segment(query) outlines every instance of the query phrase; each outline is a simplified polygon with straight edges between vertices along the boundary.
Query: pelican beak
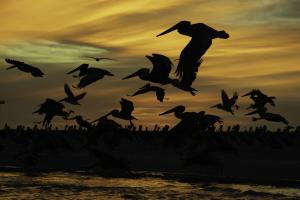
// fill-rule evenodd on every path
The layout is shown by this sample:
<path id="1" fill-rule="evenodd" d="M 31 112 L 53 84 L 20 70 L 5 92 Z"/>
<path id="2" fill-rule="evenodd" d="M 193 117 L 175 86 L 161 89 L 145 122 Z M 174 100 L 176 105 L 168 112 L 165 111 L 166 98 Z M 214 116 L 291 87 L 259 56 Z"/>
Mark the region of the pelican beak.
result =
<path id="1" fill-rule="evenodd" d="M 245 94 L 241 97 L 243 97 L 251 95 L 252 92 L 250 92 Z"/>
<path id="2" fill-rule="evenodd" d="M 210 107 L 210 108 L 214 108 L 218 106 L 220 104 L 216 104 L 216 105 Z"/>
<path id="3" fill-rule="evenodd" d="M 110 72 L 107 72 L 107 75 L 109 76 L 113 76 L 115 75 Z"/>
<path id="4" fill-rule="evenodd" d="M 255 111 L 245 114 L 247 116 L 252 115 L 258 113 L 258 111 L 256 109 Z"/>
<path id="5" fill-rule="evenodd" d="M 6 68 L 6 70 L 8 70 L 16 67 L 17 66 L 13 66 Z"/>
<path id="6" fill-rule="evenodd" d="M 138 89 L 142 90 L 140 89 L 145 89 L 151 86 L 150 85 L 148 82 L 147 84 L 140 88 Z"/>
<path id="7" fill-rule="evenodd" d="M 177 30 L 178 26 L 178 24 L 177 24 L 172 27 L 161 33 L 156 36 L 157 37 L 164 35 L 171 32 L 175 30 Z"/>
<path id="8" fill-rule="evenodd" d="M 164 115 L 175 112 L 175 108 L 173 108 L 169 110 L 160 114 L 159 115 L 159 116 Z"/>
<path id="9" fill-rule="evenodd" d="M 138 71 L 128 76 L 123 78 L 122 80 L 129 79 L 139 75 L 140 73 L 140 71 Z"/>

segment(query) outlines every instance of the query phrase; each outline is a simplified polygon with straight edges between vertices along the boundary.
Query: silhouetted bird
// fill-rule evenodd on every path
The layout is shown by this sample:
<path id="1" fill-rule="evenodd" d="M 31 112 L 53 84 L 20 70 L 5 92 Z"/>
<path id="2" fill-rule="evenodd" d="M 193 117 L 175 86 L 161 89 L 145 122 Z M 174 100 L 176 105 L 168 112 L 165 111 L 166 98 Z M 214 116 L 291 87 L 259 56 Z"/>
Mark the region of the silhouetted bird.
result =
<path id="1" fill-rule="evenodd" d="M 222 103 L 212 106 L 211 108 L 215 108 L 215 107 L 222 110 L 229 112 L 233 115 L 234 114 L 233 107 L 235 106 L 236 109 L 240 108 L 236 105 L 236 104 L 238 97 L 238 95 L 236 91 L 233 96 L 230 99 L 228 96 L 226 92 L 224 91 L 226 90 L 222 90 L 221 93 Z"/>
<path id="2" fill-rule="evenodd" d="M 82 116 L 78 115 L 74 116 L 76 117 L 70 118 L 68 119 L 71 120 L 75 119 L 77 124 L 81 127 L 83 128 L 90 129 L 92 127 L 91 123 L 87 122 L 89 121 L 84 120 Z"/>
<path id="3" fill-rule="evenodd" d="M 62 109 L 64 109 L 64 105 L 63 104 L 52 99 L 47 98 L 45 102 L 41 104 L 39 109 L 33 112 L 33 114 L 37 113 L 41 115 L 41 114 L 45 114 L 45 116 L 43 122 L 43 126 L 48 126 L 55 115 L 56 116 L 60 116 L 64 118 L 65 119 L 67 119 L 70 114 L 74 112 L 75 111 L 71 111 L 67 112 Z"/>
<path id="4" fill-rule="evenodd" d="M 132 102 L 123 98 L 122 98 L 120 102 L 121 106 L 121 110 L 113 110 L 104 116 L 103 116 L 99 118 L 92 122 L 99 121 L 101 118 L 105 118 L 111 115 L 114 117 L 119 118 L 121 119 L 130 121 L 130 124 L 133 125 L 132 120 L 135 120 L 136 118 L 132 116 L 132 113 L 134 109 L 134 106 Z"/>
<path id="5" fill-rule="evenodd" d="M 10 64 L 12 64 L 12 66 L 7 68 L 7 70 L 14 68 L 18 68 L 19 70 L 27 73 L 31 73 L 32 76 L 37 77 L 43 77 L 44 73 L 39 69 L 30 65 L 26 64 L 26 63 L 10 59 L 5 59 L 6 62 Z"/>
<path id="6" fill-rule="evenodd" d="M 284 118 L 284 117 L 279 114 L 276 114 L 267 112 L 267 108 L 263 107 L 263 108 L 258 109 L 252 112 L 246 114 L 246 115 L 250 115 L 257 114 L 261 117 L 259 118 L 253 117 L 252 120 L 255 121 L 259 120 L 264 119 L 268 121 L 277 122 L 281 122 L 287 125 L 290 123 Z"/>
<path id="7" fill-rule="evenodd" d="M 94 57 L 90 56 L 86 56 L 84 57 L 93 59 L 98 62 L 99 61 L 104 60 L 108 60 L 115 61 L 117 60 L 105 57 Z"/>
<path id="8" fill-rule="evenodd" d="M 242 96 L 242 97 L 249 96 L 254 102 L 254 104 L 251 104 L 247 109 L 253 108 L 254 109 L 260 108 L 264 107 L 267 103 L 273 106 L 275 106 L 275 102 L 273 100 L 276 98 L 273 96 L 270 97 L 263 93 L 259 90 L 257 89 L 253 89 L 253 90 L 249 92 Z"/>
<path id="9" fill-rule="evenodd" d="M 143 94 L 149 92 L 155 92 L 156 94 L 157 100 L 160 100 L 158 101 L 163 102 L 165 95 L 165 90 L 163 88 L 156 86 L 151 86 L 150 84 L 146 84 L 133 94 L 128 96 L 135 96 Z"/>
<path id="10" fill-rule="evenodd" d="M 198 124 L 201 130 L 205 130 L 209 129 L 214 128 L 216 123 L 222 124 L 221 123 L 223 122 L 222 118 L 216 115 L 206 114 L 205 115 L 201 115 L 203 116 L 199 119 L 199 124 Z M 202 112 L 204 112 L 203 110 Z"/>
<path id="11" fill-rule="evenodd" d="M 67 73 L 67 74 L 71 74 L 77 71 L 79 71 L 78 77 L 80 78 L 80 82 L 76 87 L 80 89 L 85 87 L 100 79 L 104 78 L 105 75 L 110 76 L 114 76 L 113 74 L 106 70 L 97 68 L 89 68 L 89 65 L 87 64 L 83 64 L 81 65 L 75 69 Z"/>
<path id="12" fill-rule="evenodd" d="M 122 80 L 128 79 L 137 76 L 142 80 L 149 81 L 154 83 L 158 83 L 163 85 L 171 83 L 173 81 L 169 77 L 172 67 L 173 64 L 169 58 L 163 55 L 159 54 L 152 54 L 152 56 L 145 56 L 152 62 L 153 66 L 151 73 L 149 68 L 143 68 L 128 76 L 123 78 Z"/>
<path id="13" fill-rule="evenodd" d="M 5 104 L 5 101 L 4 100 L 0 100 L 0 104 Z"/>
<path id="14" fill-rule="evenodd" d="M 80 94 L 75 96 L 68 85 L 69 84 L 65 84 L 64 86 L 64 90 L 67 96 L 67 97 L 61 100 L 60 99 L 60 103 L 62 101 L 64 101 L 71 104 L 76 105 L 80 105 L 78 101 L 82 99 L 86 94 L 86 92 Z"/>
<path id="15" fill-rule="evenodd" d="M 182 51 L 180 55 L 179 61 L 176 72 L 176 74 L 180 79 L 186 72 L 187 76 L 191 76 L 198 71 L 199 65 L 196 64 L 205 53 L 211 45 L 213 39 L 218 38 L 226 39 L 230 36 L 224 31 L 218 31 L 202 23 L 193 24 L 189 21 L 182 21 L 165 31 L 156 36 L 156 37 L 166 34 L 175 30 L 177 30 L 180 34 L 188 36 L 192 38 L 185 48 Z"/>

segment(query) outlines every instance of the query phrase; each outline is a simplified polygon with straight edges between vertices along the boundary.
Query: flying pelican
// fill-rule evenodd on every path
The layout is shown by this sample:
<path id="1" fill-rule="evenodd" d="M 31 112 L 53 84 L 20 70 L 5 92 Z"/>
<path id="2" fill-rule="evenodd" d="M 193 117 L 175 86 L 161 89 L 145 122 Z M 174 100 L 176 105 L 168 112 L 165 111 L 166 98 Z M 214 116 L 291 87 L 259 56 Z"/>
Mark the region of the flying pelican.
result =
<path id="1" fill-rule="evenodd" d="M 32 73 L 30 74 L 34 77 L 43 77 L 44 73 L 39 69 L 30 65 L 26 64 L 26 63 L 10 59 L 5 59 L 6 62 L 10 64 L 12 64 L 12 66 L 7 68 L 7 70 L 14 68 L 18 68 L 19 70 L 27 73 Z"/>
<path id="2" fill-rule="evenodd" d="M 67 96 L 67 97 L 59 101 L 60 102 L 64 101 L 71 104 L 76 105 L 80 105 L 78 101 L 82 99 L 86 94 L 86 92 L 80 94 L 75 96 L 68 85 L 69 84 L 65 84 L 64 86 L 64 90 Z"/>
<path id="3" fill-rule="evenodd" d="M 151 73 L 149 68 L 143 68 L 128 76 L 123 78 L 122 80 L 128 79 L 137 76 L 142 80 L 149 81 L 154 83 L 158 83 L 163 85 L 171 83 L 173 81 L 169 77 L 172 67 L 173 64 L 169 58 L 163 55 L 159 54 L 152 54 L 152 56 L 146 56 L 152 63 L 153 67 Z"/>
<path id="4" fill-rule="evenodd" d="M 131 125 L 133 125 L 132 120 L 136 120 L 136 119 L 133 115 L 132 117 L 132 113 L 134 109 L 134 107 L 133 102 L 130 101 L 123 98 L 122 98 L 120 102 L 121 106 L 121 110 L 113 110 L 104 116 L 101 117 L 93 121 L 92 123 L 98 121 L 111 115 L 116 118 L 123 119 L 123 120 L 127 120 L 129 121 Z"/>
<path id="5" fill-rule="evenodd" d="M 75 119 L 77 124 L 81 127 L 85 128 L 89 130 L 92 126 L 91 123 L 87 122 L 89 121 L 84 120 L 82 116 L 78 115 L 74 116 L 76 117 L 70 118 L 67 120 L 73 120 Z"/>
<path id="6" fill-rule="evenodd" d="M 116 60 L 111 58 L 105 57 L 98 57 L 86 56 L 84 57 L 93 59 L 98 62 L 103 60 L 107 60 L 116 61 Z"/>
<path id="7" fill-rule="evenodd" d="M 64 111 L 64 105 L 61 103 L 49 98 L 47 98 L 45 102 L 39 105 L 40 108 L 37 110 L 33 112 L 33 114 L 37 113 L 41 115 L 41 114 L 45 114 L 45 116 L 43 122 L 43 126 L 48 126 L 55 115 L 56 116 L 60 116 L 64 118 L 65 119 L 67 119 L 70 114 L 74 112 L 75 111 L 70 110 L 69 112 Z"/>
<path id="8" fill-rule="evenodd" d="M 255 121 L 259 120 L 264 119 L 268 121 L 277 122 L 281 122 L 287 125 L 290 123 L 284 118 L 284 117 L 279 114 L 276 114 L 267 112 L 267 108 L 263 107 L 263 108 L 258 109 L 252 112 L 246 114 L 246 115 L 250 115 L 257 114 L 259 115 L 259 118 L 253 117 L 252 120 Z"/>
<path id="9" fill-rule="evenodd" d="M 229 34 L 224 31 L 218 31 L 202 23 L 191 24 L 191 21 L 181 21 L 172 27 L 161 33 L 157 37 L 164 35 L 173 31 L 177 30 L 180 34 L 191 37 L 190 41 L 187 45 L 182 51 L 180 55 L 179 62 L 176 71 L 176 75 L 181 78 L 185 72 L 189 77 L 190 76 L 197 72 L 199 66 L 195 65 L 206 52 L 211 45 L 213 39 L 218 38 L 225 39 L 229 38 Z"/>
<path id="10" fill-rule="evenodd" d="M 71 74 L 77 71 L 79 71 L 78 78 L 79 76 L 80 80 L 77 86 L 79 89 L 83 88 L 91 84 L 96 81 L 101 79 L 104 78 L 105 75 L 110 76 L 114 76 L 113 74 L 106 70 L 102 69 L 89 67 L 89 65 L 87 64 L 83 64 L 81 65 L 75 69 L 67 73 L 67 74 Z"/>
<path id="11" fill-rule="evenodd" d="M 238 93 L 236 91 L 231 98 L 229 98 L 226 92 L 224 91 L 226 90 L 222 90 L 221 93 L 222 103 L 217 104 L 211 107 L 211 108 L 215 108 L 215 107 L 222 110 L 229 112 L 233 115 L 234 114 L 233 107 L 235 107 L 237 111 L 239 109 L 238 105 L 235 105 L 237 101 L 238 97 Z"/>
<path id="12" fill-rule="evenodd" d="M 165 90 L 163 88 L 156 86 L 151 86 L 149 83 L 147 84 L 142 87 L 137 91 L 133 94 L 129 96 L 135 96 L 143 94 L 149 92 L 155 92 L 156 94 L 157 100 L 160 100 L 158 101 L 163 102 L 165 95 Z"/>
<path id="13" fill-rule="evenodd" d="M 242 96 L 242 97 L 249 96 L 254 102 L 254 104 L 251 104 L 247 109 L 253 108 L 254 109 L 261 108 L 265 106 L 266 104 L 270 104 L 271 106 L 275 106 L 274 98 L 275 99 L 277 97 L 272 96 L 270 97 L 265 94 L 259 90 L 257 89 L 253 89 L 253 90 L 249 92 Z"/>

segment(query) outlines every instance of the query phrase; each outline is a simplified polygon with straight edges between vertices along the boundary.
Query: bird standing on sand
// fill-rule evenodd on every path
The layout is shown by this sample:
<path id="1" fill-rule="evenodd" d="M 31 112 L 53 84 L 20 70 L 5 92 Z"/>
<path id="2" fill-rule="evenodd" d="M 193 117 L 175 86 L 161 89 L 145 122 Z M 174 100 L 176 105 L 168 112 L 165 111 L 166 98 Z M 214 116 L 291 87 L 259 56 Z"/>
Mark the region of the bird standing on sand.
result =
<path id="1" fill-rule="evenodd" d="M 238 94 L 236 91 L 231 98 L 229 98 L 226 92 L 224 91 L 226 90 L 222 90 L 221 93 L 222 103 L 217 104 L 211 107 L 212 108 L 216 108 L 229 112 L 233 115 L 234 114 L 233 107 L 235 107 L 237 111 L 239 107 L 236 104 L 238 98 Z"/>
<path id="2" fill-rule="evenodd" d="M 43 77 L 44 73 L 39 69 L 38 68 L 27 64 L 23 62 L 18 61 L 10 59 L 6 59 L 4 60 L 8 63 L 13 65 L 12 66 L 7 68 L 7 70 L 14 68 L 18 68 L 19 70 L 24 72 L 29 73 L 34 77 Z"/>
<path id="3" fill-rule="evenodd" d="M 78 76 L 74 76 L 80 78 L 80 80 L 77 86 L 79 89 L 83 88 L 103 78 L 105 77 L 103 76 L 114 76 L 113 74 L 106 70 L 102 69 L 89 67 L 89 65 L 87 64 L 83 64 L 81 65 L 75 69 L 67 73 L 67 74 L 71 74 L 77 71 L 79 71 L 79 72 Z"/>
<path id="4" fill-rule="evenodd" d="M 82 99 L 86 94 L 86 92 L 80 94 L 75 96 L 68 85 L 69 84 L 65 84 L 64 87 L 65 95 L 66 93 L 67 97 L 59 101 L 59 102 L 64 101 L 71 104 L 76 105 L 80 105 L 78 101 Z"/>

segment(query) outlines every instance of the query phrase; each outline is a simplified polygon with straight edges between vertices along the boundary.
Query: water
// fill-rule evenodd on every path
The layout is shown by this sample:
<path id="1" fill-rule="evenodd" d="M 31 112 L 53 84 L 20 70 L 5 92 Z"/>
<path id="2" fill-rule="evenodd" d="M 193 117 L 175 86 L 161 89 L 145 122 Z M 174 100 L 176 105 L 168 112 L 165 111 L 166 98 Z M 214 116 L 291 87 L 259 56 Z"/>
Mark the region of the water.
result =
<path id="1" fill-rule="evenodd" d="M 74 200 L 89 199 L 144 199 L 211 199 L 218 200 L 235 199 L 239 200 L 246 199 L 278 199 L 283 200 L 288 199 L 293 200 L 300 199 L 300 189 L 296 188 L 266 186 L 260 185 L 238 184 L 190 183 L 168 179 L 162 177 L 134 178 L 105 178 L 93 175 L 74 173 L 59 172 L 39 174 L 34 176 L 16 172 L 0 172 L 0 200 L 13 199 L 24 199 L 28 200 L 33 199 L 70 199 Z"/>

